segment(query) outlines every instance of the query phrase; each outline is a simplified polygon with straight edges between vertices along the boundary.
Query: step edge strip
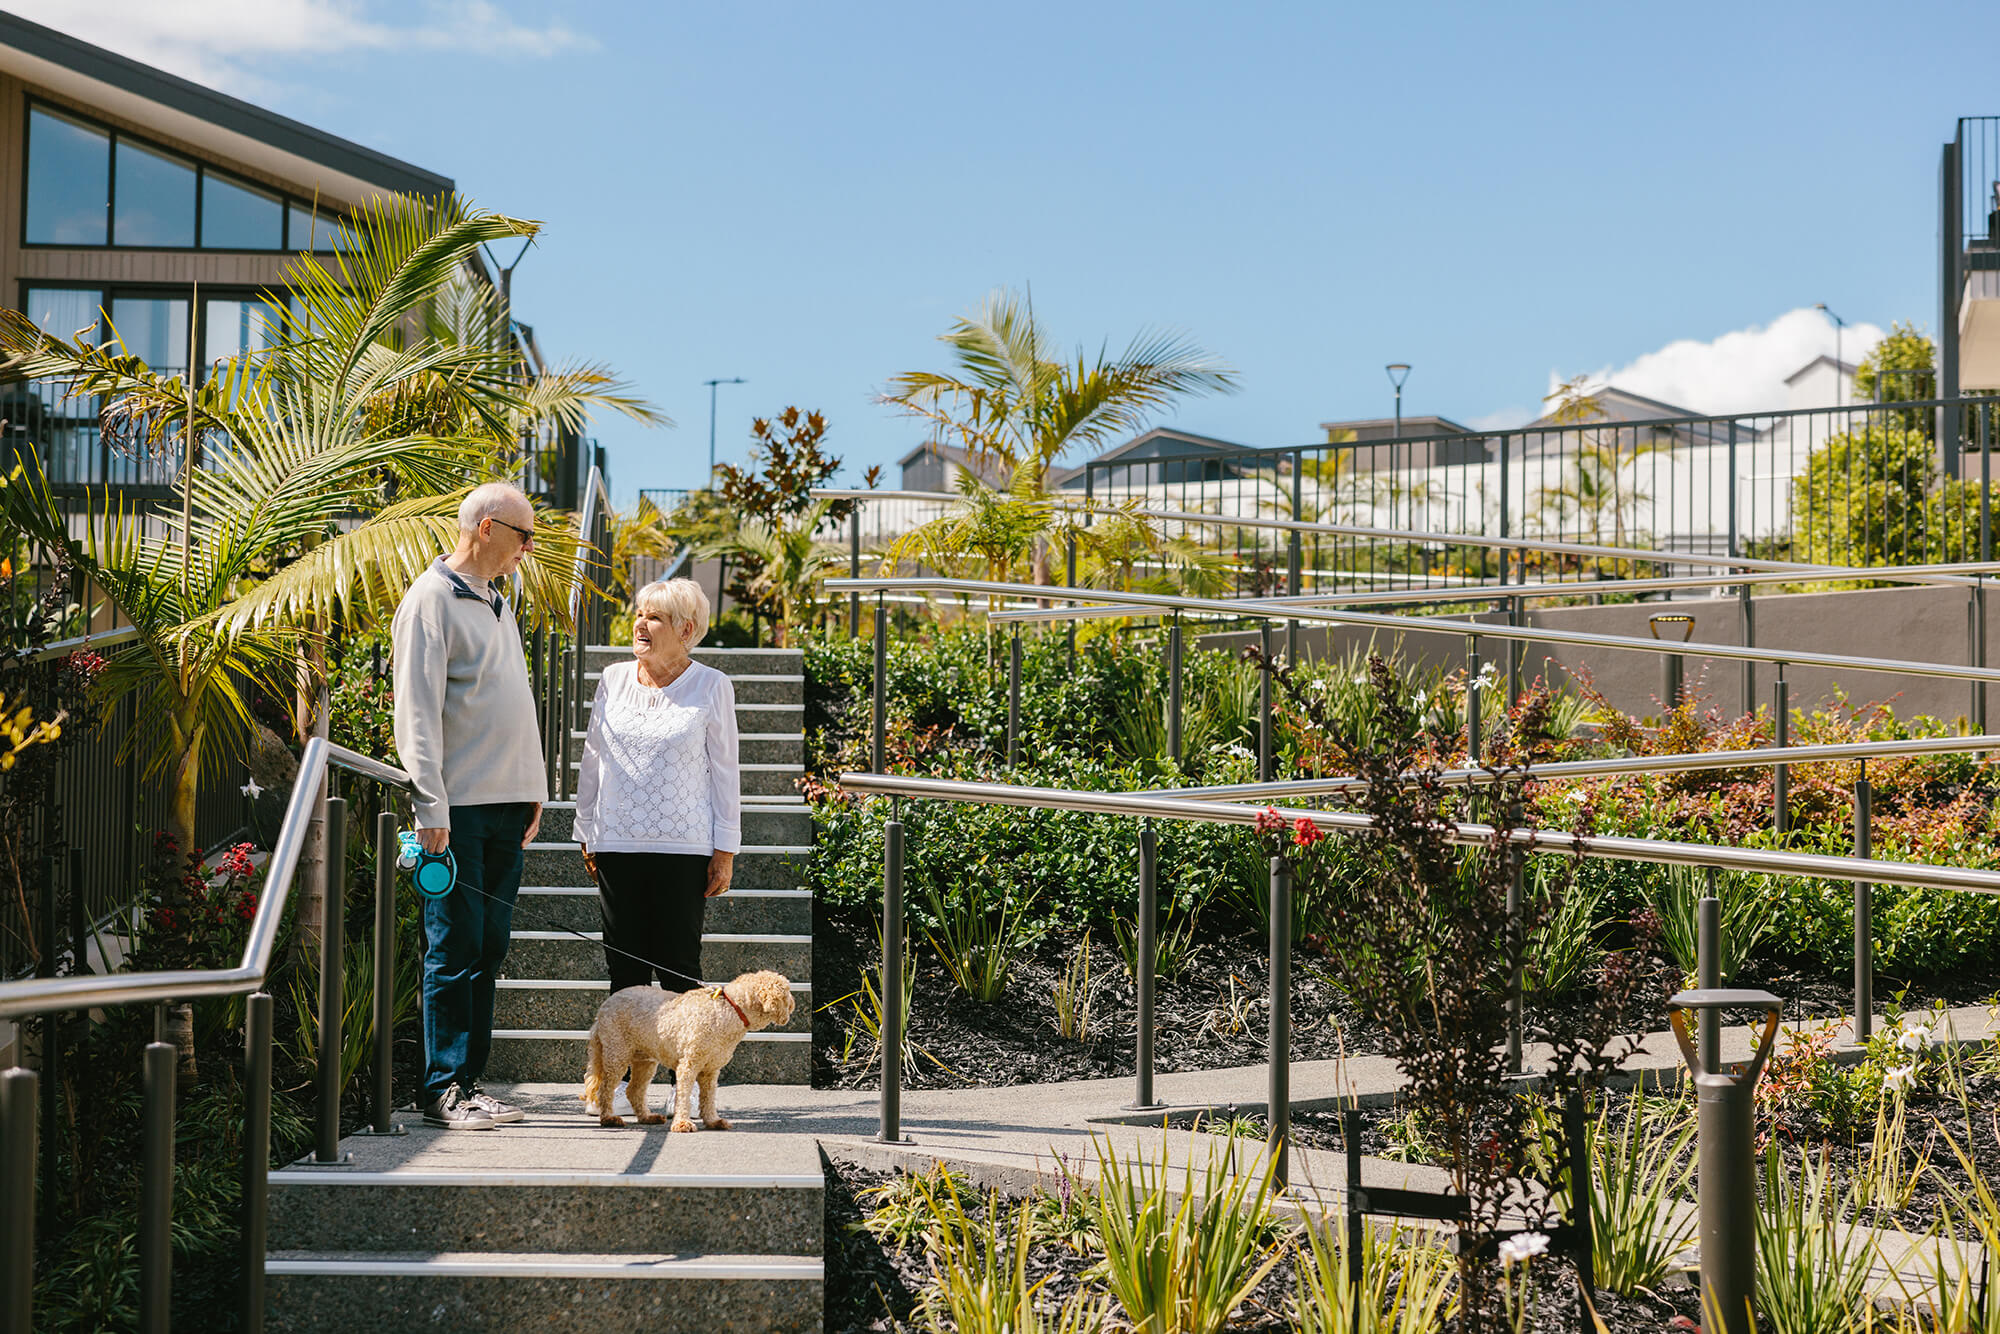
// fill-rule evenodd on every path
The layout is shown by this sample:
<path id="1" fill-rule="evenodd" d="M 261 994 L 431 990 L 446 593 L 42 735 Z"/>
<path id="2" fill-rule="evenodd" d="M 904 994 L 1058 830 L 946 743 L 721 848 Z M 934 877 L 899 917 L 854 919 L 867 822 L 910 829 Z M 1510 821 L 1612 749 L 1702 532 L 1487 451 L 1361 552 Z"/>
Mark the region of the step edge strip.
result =
<path id="1" fill-rule="evenodd" d="M 706 943 L 755 944 L 784 944 L 811 943 L 813 938 L 810 934 L 704 933 L 701 939 Z M 514 940 L 578 940 L 592 944 L 602 944 L 602 932 L 545 931 L 527 930 L 510 932 L 510 938 Z"/>
<path id="2" fill-rule="evenodd" d="M 308 1168 L 283 1168 L 267 1173 L 270 1186 L 478 1186 L 530 1188 L 579 1186 L 596 1187 L 778 1189 L 824 1190 L 824 1178 L 818 1174 L 644 1174 L 567 1171 L 499 1171 L 477 1170 L 458 1172 L 428 1171 L 320 1171 Z"/>
<path id="3" fill-rule="evenodd" d="M 681 1280 L 730 1281 L 825 1281 L 822 1261 L 736 1262 L 701 1260 L 636 1261 L 629 1263 L 546 1260 L 522 1263 L 487 1261 L 329 1260 L 298 1260 L 267 1257 L 264 1268 L 268 1275 L 310 1277 L 460 1277 L 618 1279 L 645 1281 Z"/>
<path id="4" fill-rule="evenodd" d="M 589 1030 L 496 1029 L 490 1034 L 494 1040 L 506 1039 L 523 1041 L 542 1040 L 582 1041 L 588 1038 Z M 746 1032 L 743 1042 L 809 1043 L 814 1036 L 809 1032 L 773 1031 Z"/>
<path id="5" fill-rule="evenodd" d="M 608 979 L 531 979 L 497 978 L 494 983 L 496 989 L 518 989 L 579 990 L 606 989 L 609 984 Z M 788 988 L 795 992 L 809 992 L 813 989 L 811 981 L 791 981 Z"/>

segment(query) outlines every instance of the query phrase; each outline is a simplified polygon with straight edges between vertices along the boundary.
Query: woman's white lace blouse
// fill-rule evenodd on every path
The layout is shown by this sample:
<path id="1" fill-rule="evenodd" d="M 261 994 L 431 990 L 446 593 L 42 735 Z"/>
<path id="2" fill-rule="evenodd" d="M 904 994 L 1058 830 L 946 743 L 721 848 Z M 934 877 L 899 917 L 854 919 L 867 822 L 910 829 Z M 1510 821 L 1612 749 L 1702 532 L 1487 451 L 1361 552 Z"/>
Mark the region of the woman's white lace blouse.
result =
<path id="1" fill-rule="evenodd" d="M 581 757 L 575 811 L 575 837 L 594 851 L 699 854 L 740 851 L 740 782 L 733 684 L 727 675 L 704 664 L 693 662 L 669 686 L 651 687 L 638 683 L 635 661 L 626 660 L 604 670 L 592 707 Z"/>

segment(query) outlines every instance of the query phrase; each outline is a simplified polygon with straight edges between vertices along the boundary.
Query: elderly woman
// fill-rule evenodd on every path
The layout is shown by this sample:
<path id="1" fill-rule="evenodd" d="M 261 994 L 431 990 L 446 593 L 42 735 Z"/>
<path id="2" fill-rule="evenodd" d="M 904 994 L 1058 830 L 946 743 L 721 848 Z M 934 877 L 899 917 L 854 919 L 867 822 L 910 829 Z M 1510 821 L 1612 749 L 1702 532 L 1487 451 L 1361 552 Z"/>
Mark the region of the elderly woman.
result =
<path id="1" fill-rule="evenodd" d="M 691 651 L 709 629 L 710 602 L 695 581 L 683 578 L 648 584 L 634 597 L 633 658 L 606 668 L 596 693 L 583 746 L 576 798 L 575 834 L 598 879 L 611 992 L 652 983 L 656 975 L 664 989 L 680 992 L 700 985 L 703 918 L 706 899 L 727 892 L 740 842 L 739 762 L 733 686 L 726 674 L 692 660 Z"/>

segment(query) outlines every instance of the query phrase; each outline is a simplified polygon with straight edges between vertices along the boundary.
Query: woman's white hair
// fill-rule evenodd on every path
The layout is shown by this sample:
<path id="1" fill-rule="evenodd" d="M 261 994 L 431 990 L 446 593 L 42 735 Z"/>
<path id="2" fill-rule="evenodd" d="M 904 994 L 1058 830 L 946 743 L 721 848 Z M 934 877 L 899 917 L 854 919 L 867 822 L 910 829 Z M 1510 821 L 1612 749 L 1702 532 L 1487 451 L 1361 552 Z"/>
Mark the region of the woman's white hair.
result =
<path id="1" fill-rule="evenodd" d="M 692 624 L 692 631 L 685 639 L 686 646 L 691 648 L 700 642 L 710 626 L 711 604 L 703 589 L 695 580 L 685 577 L 649 583 L 638 590 L 633 599 L 634 615 L 650 612 L 660 615 L 677 628 L 685 624 Z"/>

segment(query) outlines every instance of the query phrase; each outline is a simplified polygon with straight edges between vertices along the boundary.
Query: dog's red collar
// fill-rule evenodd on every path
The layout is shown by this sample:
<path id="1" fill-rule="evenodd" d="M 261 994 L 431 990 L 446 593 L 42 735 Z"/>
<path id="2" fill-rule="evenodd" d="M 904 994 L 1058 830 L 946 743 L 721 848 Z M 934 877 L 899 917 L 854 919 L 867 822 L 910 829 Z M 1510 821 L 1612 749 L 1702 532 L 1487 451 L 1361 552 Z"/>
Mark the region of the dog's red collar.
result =
<path id="1" fill-rule="evenodd" d="M 735 1011 L 747 1030 L 750 1026 L 747 1016 L 743 1010 L 733 999 L 728 996 L 725 988 L 717 986 L 715 994 L 726 1002 Z"/>

